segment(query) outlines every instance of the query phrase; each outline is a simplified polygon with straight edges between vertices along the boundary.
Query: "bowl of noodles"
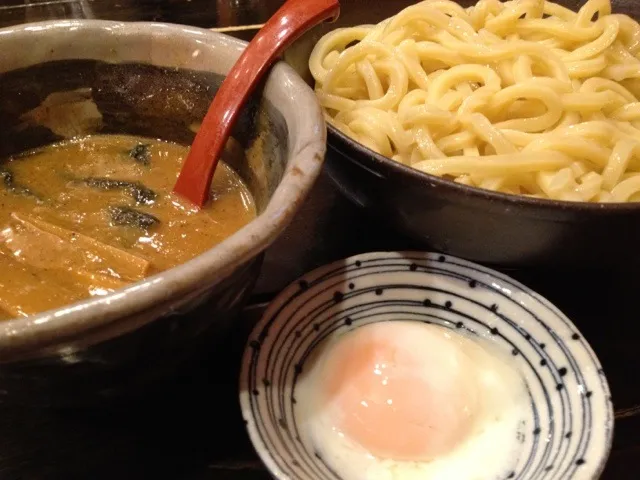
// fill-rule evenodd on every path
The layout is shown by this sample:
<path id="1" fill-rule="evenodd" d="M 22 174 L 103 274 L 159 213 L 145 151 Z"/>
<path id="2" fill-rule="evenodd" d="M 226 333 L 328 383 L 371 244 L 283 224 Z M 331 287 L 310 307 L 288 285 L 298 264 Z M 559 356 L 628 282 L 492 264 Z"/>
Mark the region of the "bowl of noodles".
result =
<path id="1" fill-rule="evenodd" d="M 306 36 L 288 52 L 287 60 L 313 84 L 329 127 L 327 165 L 331 176 L 350 199 L 432 248 L 477 261 L 505 266 L 542 265 L 593 266 L 629 264 L 640 235 L 640 129 L 640 24 L 640 4 L 616 0 L 561 1 L 513 0 L 386 2 L 373 5 L 359 0 L 343 1 L 341 19 Z"/>

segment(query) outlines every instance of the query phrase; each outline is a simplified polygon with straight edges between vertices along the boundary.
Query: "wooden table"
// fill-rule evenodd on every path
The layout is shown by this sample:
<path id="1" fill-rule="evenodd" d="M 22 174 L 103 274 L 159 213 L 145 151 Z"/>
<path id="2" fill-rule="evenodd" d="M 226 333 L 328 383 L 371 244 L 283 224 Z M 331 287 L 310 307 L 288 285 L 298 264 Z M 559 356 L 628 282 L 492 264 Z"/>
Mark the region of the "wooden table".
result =
<path id="1" fill-rule="evenodd" d="M 267 252 L 264 268 L 252 303 L 237 321 L 237 327 L 225 348 L 212 351 L 206 361 L 169 379 L 140 401 L 119 408 L 55 411 L 8 408 L 0 410 L 0 480 L 129 480 L 160 479 L 183 480 L 265 479 L 270 477 L 254 452 L 244 430 L 238 406 L 236 380 L 245 336 L 273 294 L 305 271 L 330 261 L 360 252 L 419 248 L 410 241 L 385 228 L 344 200 L 326 177 L 322 177 L 299 215 L 283 237 Z M 619 480 L 640 478 L 636 455 L 640 455 L 640 394 L 638 342 L 632 331 L 639 312 L 640 276 L 637 272 L 617 273 L 593 270 L 584 272 L 536 271 L 512 271 L 508 273 L 545 296 L 557 305 L 578 325 L 597 353 L 608 376 L 616 409 L 616 426 L 614 446 L 604 478 Z M 78 16 L 126 20 L 158 20 L 204 26 L 250 25 L 262 22 L 277 6 L 280 0 L 96 0 L 92 1 L 66 0 L 3 0 L 0 5 L 0 26 L 48 18 Z"/>

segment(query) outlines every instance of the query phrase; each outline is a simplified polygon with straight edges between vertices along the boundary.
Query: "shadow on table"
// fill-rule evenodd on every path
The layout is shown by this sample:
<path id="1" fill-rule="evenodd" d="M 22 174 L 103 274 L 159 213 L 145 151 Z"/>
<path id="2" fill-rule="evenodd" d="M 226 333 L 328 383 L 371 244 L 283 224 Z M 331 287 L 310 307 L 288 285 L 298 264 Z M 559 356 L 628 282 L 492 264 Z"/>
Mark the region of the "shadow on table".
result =
<path id="1" fill-rule="evenodd" d="M 254 453 L 244 429 L 237 399 L 237 374 L 245 338 L 257 315 L 249 310 L 224 350 L 212 353 L 200 363 L 166 380 L 144 396 L 122 407 L 63 410 L 0 408 L 0 479 L 5 480 L 56 480 L 169 479 L 182 480 L 240 478 L 269 478 L 263 470 Z"/>

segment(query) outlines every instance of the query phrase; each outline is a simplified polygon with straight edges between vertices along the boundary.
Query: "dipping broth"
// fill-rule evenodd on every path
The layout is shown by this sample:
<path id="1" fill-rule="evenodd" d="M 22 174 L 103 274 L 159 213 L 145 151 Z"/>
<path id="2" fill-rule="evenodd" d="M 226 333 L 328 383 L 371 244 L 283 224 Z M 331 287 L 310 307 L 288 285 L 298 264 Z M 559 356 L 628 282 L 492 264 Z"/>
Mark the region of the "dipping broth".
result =
<path id="1" fill-rule="evenodd" d="M 256 216 L 256 208 L 250 192 L 237 173 L 221 161 L 212 182 L 211 202 L 201 211 L 170 192 L 189 148 L 173 143 L 121 135 L 97 135 L 67 141 L 14 157 L 0 164 L 0 319 L 26 316 L 68 304 L 90 296 L 103 295 L 130 283 L 188 261 L 233 234 Z"/>

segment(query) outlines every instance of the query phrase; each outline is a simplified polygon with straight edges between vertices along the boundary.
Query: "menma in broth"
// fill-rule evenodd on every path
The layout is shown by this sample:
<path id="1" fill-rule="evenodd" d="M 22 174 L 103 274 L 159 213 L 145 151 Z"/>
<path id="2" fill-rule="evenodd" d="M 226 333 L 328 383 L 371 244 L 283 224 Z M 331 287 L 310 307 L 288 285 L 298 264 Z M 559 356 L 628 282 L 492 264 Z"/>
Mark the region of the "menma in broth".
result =
<path id="1" fill-rule="evenodd" d="M 8 160 L 0 165 L 0 319 L 26 316 L 70 303 L 92 295 L 101 295 L 189 260 L 225 239 L 257 216 L 255 205 L 246 185 L 230 167 L 220 162 L 212 183 L 212 200 L 200 211 L 171 193 L 188 148 L 172 143 L 120 135 L 99 135 L 81 138 L 49 146 Z"/>

